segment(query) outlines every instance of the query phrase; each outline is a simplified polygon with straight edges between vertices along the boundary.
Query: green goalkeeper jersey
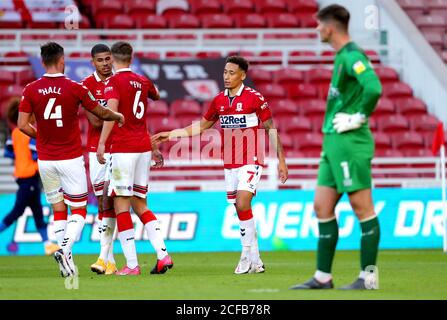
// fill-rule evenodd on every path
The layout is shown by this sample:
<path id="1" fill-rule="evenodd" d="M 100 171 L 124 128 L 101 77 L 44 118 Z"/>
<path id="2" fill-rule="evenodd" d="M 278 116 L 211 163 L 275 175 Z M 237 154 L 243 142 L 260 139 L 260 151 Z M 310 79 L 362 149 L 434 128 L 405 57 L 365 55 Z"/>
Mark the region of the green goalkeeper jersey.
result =
<path id="1" fill-rule="evenodd" d="M 327 101 L 327 106 L 322 131 L 325 134 L 335 133 L 332 122 L 336 113 L 341 112 L 350 114 L 354 114 L 358 112 L 363 114 L 368 118 L 373 111 L 382 92 L 382 86 L 368 58 L 362 49 L 354 42 L 350 42 L 336 53 L 332 78 Z M 368 124 L 366 121 L 361 128 L 368 128 Z"/>

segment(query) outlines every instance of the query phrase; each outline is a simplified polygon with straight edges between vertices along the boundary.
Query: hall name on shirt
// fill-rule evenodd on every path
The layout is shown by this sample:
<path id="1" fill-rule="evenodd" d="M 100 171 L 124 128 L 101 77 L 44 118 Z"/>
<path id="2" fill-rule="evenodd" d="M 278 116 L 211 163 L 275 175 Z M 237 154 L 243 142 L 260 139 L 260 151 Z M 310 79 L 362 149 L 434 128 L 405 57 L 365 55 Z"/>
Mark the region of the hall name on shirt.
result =
<path id="1" fill-rule="evenodd" d="M 134 87 L 135 88 L 140 89 L 142 88 L 142 84 L 136 81 L 129 81 L 130 85 Z"/>
<path id="2" fill-rule="evenodd" d="M 61 88 L 59 87 L 47 87 L 49 88 L 40 89 L 37 91 L 41 94 L 46 95 L 51 93 L 56 94 L 61 94 Z"/>

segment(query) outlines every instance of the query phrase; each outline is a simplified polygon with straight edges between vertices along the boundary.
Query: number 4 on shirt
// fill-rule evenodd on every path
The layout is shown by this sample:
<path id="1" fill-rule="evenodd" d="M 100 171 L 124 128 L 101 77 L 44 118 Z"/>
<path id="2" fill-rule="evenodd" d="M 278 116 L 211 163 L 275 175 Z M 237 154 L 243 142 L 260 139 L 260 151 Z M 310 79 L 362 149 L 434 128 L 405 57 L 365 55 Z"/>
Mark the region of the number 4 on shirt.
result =
<path id="1" fill-rule="evenodd" d="M 56 101 L 56 98 L 50 98 L 45 108 L 44 114 L 44 118 L 45 120 L 54 119 L 56 120 L 56 126 L 59 127 L 63 127 L 62 114 L 61 104 L 54 107 L 54 111 L 52 114 L 53 107 Z"/>

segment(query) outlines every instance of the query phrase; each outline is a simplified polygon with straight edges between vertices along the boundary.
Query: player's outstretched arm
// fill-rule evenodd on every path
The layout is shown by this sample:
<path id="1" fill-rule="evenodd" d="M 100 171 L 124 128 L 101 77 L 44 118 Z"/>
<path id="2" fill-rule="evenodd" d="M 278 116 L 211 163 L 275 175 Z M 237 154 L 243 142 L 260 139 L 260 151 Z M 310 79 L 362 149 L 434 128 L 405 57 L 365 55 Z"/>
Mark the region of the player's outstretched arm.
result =
<path id="1" fill-rule="evenodd" d="M 280 138 L 278 133 L 274 125 L 272 118 L 271 118 L 263 122 L 264 128 L 268 131 L 269 135 L 270 141 L 276 150 L 279 162 L 278 167 L 278 171 L 281 183 L 285 183 L 288 178 L 288 170 L 287 165 L 285 161 L 285 156 Z"/>
<path id="2" fill-rule="evenodd" d="M 162 132 L 155 134 L 152 138 L 152 143 L 157 144 L 168 141 L 170 139 L 180 138 L 185 137 L 189 137 L 201 134 L 204 131 L 210 128 L 214 125 L 215 121 L 210 121 L 203 118 L 200 121 L 196 121 L 191 125 L 184 128 L 175 129 L 171 131 Z"/>
<path id="3" fill-rule="evenodd" d="M 90 112 L 86 112 L 86 116 L 89 122 L 93 128 L 98 129 L 102 128 L 103 122 L 102 120 L 101 120 L 96 116 L 92 113 Z"/>
<path id="4" fill-rule="evenodd" d="M 120 113 L 113 110 L 112 110 L 109 105 L 109 108 L 105 108 L 102 106 L 98 104 L 95 108 L 91 110 L 87 110 L 96 116 L 100 119 L 106 121 L 117 121 L 121 127 L 124 123 L 124 116 Z M 117 99 L 113 99 L 111 100 L 115 100 Z"/>
<path id="5" fill-rule="evenodd" d="M 21 131 L 27 135 L 32 138 L 36 138 L 37 131 L 36 130 L 30 123 L 31 113 L 21 112 L 19 112 L 18 120 L 17 124 L 20 131 Z"/>

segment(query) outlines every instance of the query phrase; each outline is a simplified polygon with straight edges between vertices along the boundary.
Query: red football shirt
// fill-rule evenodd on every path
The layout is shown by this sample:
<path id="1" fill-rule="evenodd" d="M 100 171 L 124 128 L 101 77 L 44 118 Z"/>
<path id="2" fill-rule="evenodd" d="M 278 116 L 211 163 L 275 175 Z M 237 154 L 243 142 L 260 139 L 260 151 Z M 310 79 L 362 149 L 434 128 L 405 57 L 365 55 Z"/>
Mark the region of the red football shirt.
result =
<path id="1" fill-rule="evenodd" d="M 222 141 L 222 154 L 225 168 L 237 168 L 249 164 L 263 165 L 264 152 L 266 148 L 268 140 L 265 136 L 263 131 L 259 131 L 260 122 L 264 122 L 271 118 L 271 112 L 266 101 L 262 95 L 251 88 L 242 85 L 238 93 L 231 100 L 228 94 L 228 89 L 222 92 L 214 98 L 203 118 L 209 121 L 215 121 L 220 120 Z"/>
<path id="2" fill-rule="evenodd" d="M 38 154 L 39 160 L 63 160 L 76 158 L 82 155 L 81 135 L 79 125 L 78 113 L 79 103 L 88 110 L 94 109 L 98 104 L 96 100 L 86 87 L 60 74 L 44 74 L 43 77 L 27 85 L 23 91 L 21 103 L 19 107 L 19 111 L 29 113 L 34 113 L 36 118 L 37 132 L 36 146 Z"/>
<path id="3" fill-rule="evenodd" d="M 87 87 L 96 99 L 103 107 L 107 107 L 107 101 L 104 95 L 105 84 L 97 74 L 96 71 L 93 74 L 83 79 L 80 83 Z M 87 146 L 87 150 L 90 152 L 96 152 L 100 137 L 102 129 L 100 128 L 95 128 L 89 123 L 88 131 Z M 109 137 L 106 143 L 105 148 L 105 152 L 108 153 L 110 152 L 111 141 L 111 137 Z"/>
<path id="4" fill-rule="evenodd" d="M 105 81 L 106 88 L 104 90 L 106 100 L 113 99 L 119 100 L 118 111 L 123 114 L 125 118 L 125 124 L 121 127 L 115 125 L 112 132 L 111 153 L 138 153 L 151 151 L 151 145 L 150 138 L 146 123 L 147 98 L 154 99 L 157 95 L 157 90 L 151 81 L 146 78 L 131 71 L 130 68 L 124 68 L 119 70 L 112 76 Z"/>

